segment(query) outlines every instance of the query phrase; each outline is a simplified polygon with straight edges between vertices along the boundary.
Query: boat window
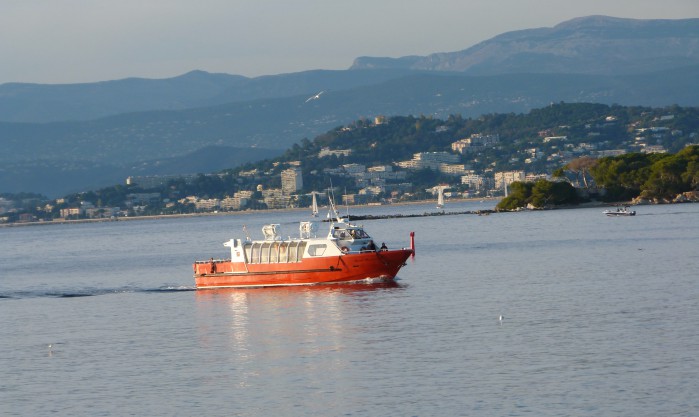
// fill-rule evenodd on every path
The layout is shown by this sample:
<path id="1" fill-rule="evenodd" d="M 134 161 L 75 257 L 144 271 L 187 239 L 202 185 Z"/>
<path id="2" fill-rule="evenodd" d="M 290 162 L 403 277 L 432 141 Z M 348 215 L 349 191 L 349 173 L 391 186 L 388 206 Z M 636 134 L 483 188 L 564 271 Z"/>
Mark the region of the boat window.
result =
<path id="1" fill-rule="evenodd" d="M 245 244 L 244 247 L 247 262 L 251 262 L 251 258 L 252 244 Z"/>
<path id="2" fill-rule="evenodd" d="M 270 249 L 270 263 L 277 263 L 279 259 L 279 249 L 280 245 L 278 242 L 274 242 L 276 243 L 273 243 Z"/>
<path id="3" fill-rule="evenodd" d="M 309 255 L 312 256 L 322 256 L 328 246 L 325 244 L 314 244 L 309 246 L 308 251 Z"/>
<path id="4" fill-rule="evenodd" d="M 297 252 L 297 257 L 295 261 L 298 262 L 299 262 L 302 260 L 303 256 L 306 246 L 307 243 L 305 241 L 301 241 L 299 244 L 299 246 Z"/>
<path id="5" fill-rule="evenodd" d="M 365 239 L 369 238 L 369 236 L 363 229 L 359 228 L 357 229 L 355 229 L 354 232 L 353 236 L 357 239 Z"/>
<path id="6" fill-rule="evenodd" d="M 298 243 L 300 242 L 290 242 L 289 246 L 288 255 L 288 262 L 296 262 L 297 260 L 297 255 Z"/>
<path id="7" fill-rule="evenodd" d="M 287 242 L 283 242 L 280 244 L 279 251 L 279 262 L 283 263 L 288 262 L 288 258 L 289 250 L 288 252 L 289 243 Z"/>
<path id="8" fill-rule="evenodd" d="M 254 243 L 252 246 L 252 253 L 250 258 L 250 262 L 253 263 L 259 263 L 260 261 L 260 252 L 261 245 L 258 243 Z"/>
<path id="9" fill-rule="evenodd" d="M 264 242 L 262 245 L 261 252 L 260 263 L 269 263 L 270 255 L 270 248 L 272 244 L 271 242 Z"/>

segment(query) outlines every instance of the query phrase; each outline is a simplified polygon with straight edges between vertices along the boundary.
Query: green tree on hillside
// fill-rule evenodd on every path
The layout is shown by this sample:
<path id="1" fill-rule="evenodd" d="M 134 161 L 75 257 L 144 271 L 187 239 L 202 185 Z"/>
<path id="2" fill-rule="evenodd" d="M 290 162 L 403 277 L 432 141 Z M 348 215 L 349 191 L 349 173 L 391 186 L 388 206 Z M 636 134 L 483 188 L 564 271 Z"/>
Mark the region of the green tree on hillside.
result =
<path id="1" fill-rule="evenodd" d="M 581 179 L 585 189 L 589 188 L 588 177 L 590 173 L 591 168 L 597 164 L 597 159 L 587 156 L 574 159 L 565 166 L 564 169 L 569 171 L 576 175 L 579 184 Z"/>
<path id="2" fill-rule="evenodd" d="M 507 197 L 506 197 L 497 204 L 496 208 L 499 210 L 503 210 L 508 211 L 526 207 L 530 198 L 532 193 L 533 183 L 529 182 L 514 182 L 509 185 L 510 192 Z"/>
<path id="3" fill-rule="evenodd" d="M 681 193 L 699 189 L 699 175 L 697 168 L 699 165 L 699 146 L 691 146 L 686 148 L 674 155 L 669 155 L 653 163 L 650 169 L 649 177 L 642 187 L 641 197 L 648 198 L 671 199 Z"/>
<path id="4" fill-rule="evenodd" d="M 607 190 L 606 200 L 611 201 L 620 201 L 629 200 L 639 196 L 650 199 L 670 199 L 680 193 L 699 189 L 699 175 L 696 170 L 699 165 L 699 146 L 695 145 L 685 148 L 676 154 L 646 154 L 634 153 L 613 157 L 601 158 L 595 166 L 590 169 L 596 183 Z"/>

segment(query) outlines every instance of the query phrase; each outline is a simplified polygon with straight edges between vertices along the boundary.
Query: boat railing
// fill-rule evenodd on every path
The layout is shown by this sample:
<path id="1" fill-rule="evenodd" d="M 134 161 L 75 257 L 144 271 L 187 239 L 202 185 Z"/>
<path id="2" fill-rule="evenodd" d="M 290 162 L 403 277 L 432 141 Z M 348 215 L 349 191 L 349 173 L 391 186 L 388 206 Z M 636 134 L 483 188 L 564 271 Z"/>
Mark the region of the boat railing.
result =
<path id="1" fill-rule="evenodd" d="M 208 260 L 199 260 L 195 261 L 195 264 L 203 264 L 218 263 L 229 262 L 232 260 L 228 259 L 214 259 L 212 258 Z"/>

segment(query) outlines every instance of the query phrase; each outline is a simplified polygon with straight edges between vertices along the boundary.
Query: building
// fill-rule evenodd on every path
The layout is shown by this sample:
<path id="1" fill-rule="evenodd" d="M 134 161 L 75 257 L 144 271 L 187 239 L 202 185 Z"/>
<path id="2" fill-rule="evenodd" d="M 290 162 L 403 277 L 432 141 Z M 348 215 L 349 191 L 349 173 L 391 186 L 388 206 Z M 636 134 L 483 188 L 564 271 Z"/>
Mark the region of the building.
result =
<path id="1" fill-rule="evenodd" d="M 197 210 L 208 211 L 214 210 L 218 208 L 219 208 L 220 200 L 218 199 L 198 199 L 198 200 L 194 202 L 195 207 Z"/>
<path id="2" fill-rule="evenodd" d="M 320 152 L 318 153 L 318 157 L 321 158 L 331 156 L 335 156 L 339 157 L 344 156 L 348 156 L 352 153 L 351 149 L 344 149 L 332 150 L 328 147 L 323 147 L 325 148 L 321 148 Z"/>
<path id="3" fill-rule="evenodd" d="M 468 186 L 470 190 L 478 192 L 489 189 L 493 186 L 492 178 L 489 178 L 471 171 L 465 175 L 461 176 L 461 183 Z"/>
<path id="4" fill-rule="evenodd" d="M 353 164 L 346 164 L 342 165 L 342 167 L 346 173 L 350 175 L 351 176 L 358 174 L 360 174 L 366 171 L 366 166 L 361 164 L 351 163 Z"/>
<path id="5" fill-rule="evenodd" d="M 67 218 L 71 216 L 80 216 L 84 213 L 82 208 L 80 207 L 72 207 L 68 208 L 60 209 L 60 217 L 65 218 Z"/>
<path id="6" fill-rule="evenodd" d="M 414 154 L 412 160 L 399 162 L 395 165 L 406 169 L 417 170 L 428 168 L 437 171 L 439 170 L 441 164 L 454 164 L 460 162 L 460 156 L 446 152 L 423 152 Z"/>
<path id="7" fill-rule="evenodd" d="M 453 151 L 462 154 L 481 151 L 486 148 L 492 147 L 499 143 L 499 135 L 495 134 L 491 135 L 487 134 L 475 133 L 468 138 L 464 138 L 452 143 L 451 147 Z"/>
<path id="8" fill-rule="evenodd" d="M 302 170 L 299 168 L 290 168 L 281 172 L 282 194 L 288 195 L 292 194 L 303 188 Z"/>
<path id="9" fill-rule="evenodd" d="M 221 209 L 228 210 L 239 210 L 245 207 L 248 203 L 248 198 L 235 195 L 237 196 L 227 197 L 221 200 L 219 206 Z"/>
<path id="10" fill-rule="evenodd" d="M 524 181 L 533 183 L 539 180 L 551 180 L 551 177 L 547 174 L 543 173 L 537 174 L 532 174 L 534 173 L 530 174 L 527 174 Z"/>
<path id="11" fill-rule="evenodd" d="M 567 141 L 567 136 L 549 136 L 543 138 L 543 143 L 546 143 L 554 141 Z"/>
<path id="12" fill-rule="evenodd" d="M 266 189 L 261 191 L 263 197 L 263 201 L 267 206 L 267 207 L 271 209 L 288 208 L 290 201 L 290 197 L 284 193 L 282 189 Z"/>
<path id="13" fill-rule="evenodd" d="M 643 153 L 667 153 L 667 150 L 661 145 L 647 145 L 640 151 Z"/>
<path id="14" fill-rule="evenodd" d="M 459 176 L 463 175 L 468 171 L 465 165 L 461 164 L 439 164 L 439 171 L 444 174 L 455 176 Z"/>
<path id="15" fill-rule="evenodd" d="M 385 191 L 384 187 L 378 186 L 369 186 L 359 190 L 358 193 L 360 195 L 376 196 Z"/>
<path id="16" fill-rule="evenodd" d="M 524 182 L 526 178 L 526 175 L 524 171 L 508 171 L 504 172 L 497 172 L 494 174 L 495 184 L 495 188 L 499 189 L 504 187 L 505 185 L 509 185 L 514 182 Z"/>

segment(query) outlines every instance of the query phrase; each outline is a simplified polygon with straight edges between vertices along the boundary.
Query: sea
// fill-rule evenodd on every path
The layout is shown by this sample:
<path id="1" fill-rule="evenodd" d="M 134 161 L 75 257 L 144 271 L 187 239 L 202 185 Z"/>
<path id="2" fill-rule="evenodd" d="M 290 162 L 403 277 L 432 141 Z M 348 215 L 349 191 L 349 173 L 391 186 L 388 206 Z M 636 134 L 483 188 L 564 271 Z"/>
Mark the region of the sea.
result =
<path id="1" fill-rule="evenodd" d="M 307 211 L 259 212 L 230 215 L 0 228 L 0 416 L 671 416 L 698 416 L 699 408 L 699 204 L 636 206 L 636 217 L 607 218 L 600 207 L 480 215 L 448 213 L 493 209 L 495 201 L 447 202 L 443 215 L 359 221 L 378 243 L 385 242 L 389 248 L 409 247 L 409 232 L 415 232 L 416 252 L 393 282 L 278 288 L 194 290 L 191 264 L 194 260 L 227 257 L 223 241 L 246 234 L 260 239 L 263 224 L 279 223 L 282 235 L 298 236 L 298 222 L 312 219 Z M 438 210 L 431 204 L 350 208 L 351 215 L 430 214 Z"/>

